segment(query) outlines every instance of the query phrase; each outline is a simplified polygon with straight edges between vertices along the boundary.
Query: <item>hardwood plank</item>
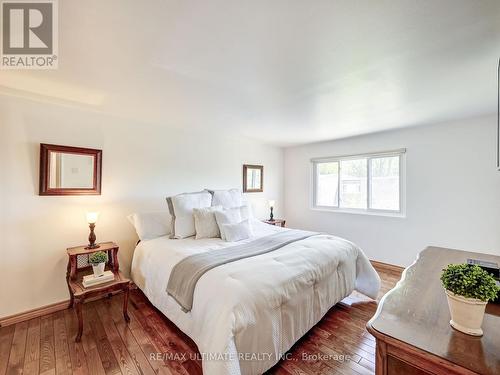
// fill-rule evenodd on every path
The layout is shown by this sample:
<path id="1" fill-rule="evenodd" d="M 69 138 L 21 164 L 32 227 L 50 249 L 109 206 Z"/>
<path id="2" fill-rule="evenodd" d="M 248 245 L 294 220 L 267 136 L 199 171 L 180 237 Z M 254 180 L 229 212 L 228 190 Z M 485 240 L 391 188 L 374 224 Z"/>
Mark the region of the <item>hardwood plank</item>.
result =
<path id="1" fill-rule="evenodd" d="M 22 374 L 26 345 L 28 325 L 28 322 L 24 322 L 16 324 L 10 352 L 9 359 L 7 367 L 6 374 L 10 375 L 17 374 Z"/>
<path id="2" fill-rule="evenodd" d="M 84 321 L 83 331 L 82 336 L 81 342 L 85 353 L 88 353 L 94 349 L 98 347 L 94 337 L 90 322 L 90 318 L 88 321 Z M 87 304 L 84 304 L 83 307 L 84 320 L 86 316 L 92 317 L 91 307 Z M 77 326 L 75 325 L 70 334 L 72 339 L 76 336 L 77 330 Z M 72 308 L 72 315 L 77 323 L 76 313 Z"/>
<path id="3" fill-rule="evenodd" d="M 116 324 L 117 331 L 120 335 L 137 368 L 141 374 L 150 375 L 156 374 L 157 372 L 143 352 L 138 344 L 129 328 L 125 322 L 121 322 Z"/>
<path id="4" fill-rule="evenodd" d="M 332 343 L 340 341 L 348 344 L 353 345 L 361 349 L 371 355 L 375 355 L 375 349 L 372 344 L 368 345 L 368 340 L 362 336 L 362 331 L 358 333 L 354 330 L 352 328 L 339 326 L 332 323 L 328 325 L 322 324 L 318 329 L 318 333 L 323 329 L 331 335 L 327 338 Z"/>
<path id="5" fill-rule="evenodd" d="M 287 360 L 282 360 L 279 365 L 278 367 L 281 367 L 285 369 L 287 373 L 289 373 L 295 375 L 314 375 L 316 374 L 312 369 L 306 372 L 299 366 L 300 362 L 299 361 Z"/>
<path id="6" fill-rule="evenodd" d="M 56 362 L 56 374 L 72 374 L 72 364 L 70 356 L 68 342 L 66 326 L 65 320 L 63 312 L 59 312 L 54 315 L 54 342 Z"/>
<path id="7" fill-rule="evenodd" d="M 350 340 L 346 341 L 346 336 L 344 335 L 338 338 L 331 335 L 329 332 L 325 331 L 318 327 L 318 328 L 314 330 L 314 338 L 319 341 L 326 346 L 332 349 L 338 349 L 343 350 L 345 354 L 349 354 L 352 358 L 358 362 L 361 358 L 366 357 L 372 357 L 375 355 L 365 351 L 357 345 Z"/>
<path id="8" fill-rule="evenodd" d="M 56 363 L 55 362 L 54 336 L 53 325 L 53 315 L 48 315 L 41 318 L 41 325 L 40 348 L 40 374 L 47 373 L 55 372 Z"/>
<path id="9" fill-rule="evenodd" d="M 314 356 L 323 355 L 318 361 L 321 364 L 325 364 L 329 367 L 341 373 L 350 373 L 364 375 L 352 368 L 352 364 L 361 359 L 360 357 L 352 356 L 352 354 L 344 352 L 340 349 L 335 350 L 327 346 L 323 343 L 308 339 L 307 338 L 301 348 L 307 351 L 310 355 Z"/>
<path id="10" fill-rule="evenodd" d="M 329 364 L 327 364 L 327 360 L 323 359 L 316 359 L 315 357 L 319 355 L 329 355 L 324 352 L 313 343 L 303 340 L 297 348 L 297 357 L 294 358 L 296 366 L 309 373 L 319 374 L 324 373 L 330 373 L 346 375 L 350 375 L 348 372 L 342 369 L 340 364 L 333 361 Z M 352 375 L 358 375 L 354 371 Z"/>
<path id="11" fill-rule="evenodd" d="M 176 353 L 176 351 L 166 344 L 162 336 L 158 331 L 160 327 L 157 324 L 156 326 L 151 323 L 151 318 L 154 314 L 154 312 L 148 316 L 143 315 L 141 310 L 138 310 L 136 316 L 144 328 L 144 330 L 150 339 L 155 345 L 159 349 L 158 353 L 160 353 L 163 355 L 171 354 L 173 357 Z M 164 363 L 168 365 L 174 374 L 178 374 L 189 375 L 189 373 L 182 364 L 182 361 L 172 360 L 170 361 L 164 360 Z"/>
<path id="12" fill-rule="evenodd" d="M 292 374 L 283 368 L 283 367 L 276 366 L 274 367 L 268 371 L 269 374 L 278 375 L 290 375 Z"/>
<path id="13" fill-rule="evenodd" d="M 111 317 L 107 305 L 110 301 L 104 301 L 96 306 L 97 314 L 101 322 L 114 354 L 117 359 L 122 373 L 125 374 L 131 374 L 138 375 L 139 371 L 131 357 L 121 338 Z"/>
<path id="14" fill-rule="evenodd" d="M 89 373 L 85 351 L 84 347 L 82 342 L 75 342 L 72 335 L 77 329 L 77 322 L 76 317 L 72 310 L 69 309 L 64 312 L 64 315 L 68 340 L 68 344 L 73 374 L 78 375 L 85 375 Z M 83 342 L 83 335 L 82 340 Z M 100 363 L 100 357 L 99 360 Z"/>
<path id="15" fill-rule="evenodd" d="M 36 318 L 29 321 L 28 324 L 27 341 L 25 357 L 25 362 L 38 361 L 40 357 L 40 318 Z"/>
<path id="16" fill-rule="evenodd" d="M 37 361 L 32 361 L 24 362 L 23 372 L 23 375 L 29 374 L 30 375 L 35 374 L 39 374 L 39 360 L 35 360 Z"/>
<path id="17" fill-rule="evenodd" d="M 158 348 L 151 342 L 141 326 L 130 330 L 131 332 L 144 354 L 148 360 L 151 366 L 157 374 L 171 375 L 172 373 L 168 368 L 164 362 L 156 360 L 154 356 L 156 353 L 160 352 Z"/>
<path id="18" fill-rule="evenodd" d="M 151 370 L 142 370 L 148 364 L 154 373 L 168 375 L 172 374 L 162 361 L 155 360 L 155 355 L 160 351 L 153 346 L 144 331 L 142 326 L 136 317 L 132 309 L 129 310 L 130 323 L 125 324 L 122 312 L 123 296 L 118 296 L 115 298 L 111 299 L 109 307 L 111 311 L 111 316 L 114 321 L 119 334 L 135 362 L 136 366 L 141 372 L 147 373 Z"/>
<path id="19" fill-rule="evenodd" d="M 123 312 L 123 298 L 125 297 L 121 294 L 111 299 L 110 303 L 110 307 L 112 312 L 112 317 L 115 323 L 120 323 L 124 321 Z M 129 329 L 132 330 L 138 328 L 142 328 L 142 327 L 135 316 L 133 310 L 132 304 L 129 300 L 129 305 L 128 312 L 130 320 L 128 324 Z"/>
<path id="20" fill-rule="evenodd" d="M 186 356 L 185 360 L 181 361 L 182 366 L 184 367 L 189 374 L 202 374 L 201 365 L 201 361 L 192 359 L 197 353 L 192 350 L 184 341 L 184 335 L 178 335 L 177 328 L 172 327 L 164 322 L 162 317 L 158 315 L 148 317 L 148 322 L 158 327 L 163 326 L 164 329 L 159 329 L 158 333 L 165 343 L 169 346 L 170 350 L 178 354 L 182 354 Z"/>
<path id="21" fill-rule="evenodd" d="M 25 353 L 24 360 L 23 374 L 38 374 L 40 365 L 40 337 L 41 335 L 40 318 L 36 318 L 28 321 L 28 328 L 26 344 L 26 349 Z"/>
<path id="22" fill-rule="evenodd" d="M 114 353 L 110 342 L 107 337 L 103 326 L 97 316 L 97 313 L 93 307 L 97 304 L 93 302 L 89 303 L 89 307 L 87 311 L 87 316 L 83 318 L 86 319 L 86 324 L 90 325 L 95 339 L 96 347 L 100 357 L 103 368 L 106 374 L 113 374 L 121 372 L 120 367 Z M 88 360 L 89 365 L 90 360 Z"/>
<path id="23" fill-rule="evenodd" d="M 15 330 L 15 325 L 0 328 L 0 374 L 5 374 L 9 360 L 10 353 Z"/>
<path id="24" fill-rule="evenodd" d="M 104 375 L 107 373 L 106 372 L 103 366 L 101 357 L 100 356 L 97 347 L 94 347 L 87 352 L 86 355 L 88 366 L 88 374 L 91 375 Z"/>

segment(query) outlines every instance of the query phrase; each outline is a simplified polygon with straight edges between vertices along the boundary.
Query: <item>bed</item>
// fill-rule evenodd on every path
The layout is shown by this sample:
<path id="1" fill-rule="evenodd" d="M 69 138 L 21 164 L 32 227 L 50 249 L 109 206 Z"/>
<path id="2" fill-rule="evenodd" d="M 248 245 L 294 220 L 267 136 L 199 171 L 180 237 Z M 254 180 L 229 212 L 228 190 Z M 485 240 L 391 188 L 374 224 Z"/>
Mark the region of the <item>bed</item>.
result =
<path id="1" fill-rule="evenodd" d="M 202 357 L 203 374 L 261 374 L 276 364 L 295 342 L 317 323 L 332 306 L 356 290 L 375 299 L 380 288 L 380 278 L 360 248 L 348 241 L 331 235 L 319 234 L 292 243 L 270 252 L 219 266 L 205 273 L 198 281 L 194 290 L 192 308 L 187 313 L 166 291 L 170 275 L 175 265 L 188 256 L 247 242 L 288 229 L 268 225 L 254 219 L 252 223 L 254 238 L 234 243 L 224 241 L 219 238 L 201 239 L 170 239 L 166 236 L 140 242 L 135 249 L 131 272 L 133 280 L 154 306 L 191 338 L 197 345 Z"/>

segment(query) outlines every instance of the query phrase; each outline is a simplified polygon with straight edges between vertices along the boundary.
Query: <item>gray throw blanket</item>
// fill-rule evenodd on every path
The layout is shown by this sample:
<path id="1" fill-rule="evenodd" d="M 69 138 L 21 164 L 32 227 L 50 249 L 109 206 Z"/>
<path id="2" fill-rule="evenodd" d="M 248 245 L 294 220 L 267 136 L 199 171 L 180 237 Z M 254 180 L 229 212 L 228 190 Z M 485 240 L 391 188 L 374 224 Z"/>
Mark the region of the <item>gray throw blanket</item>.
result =
<path id="1" fill-rule="evenodd" d="M 299 230 L 288 230 L 271 235 L 259 238 L 253 241 L 243 244 L 220 249 L 216 249 L 186 257 L 173 267 L 168 283 L 167 291 L 181 306 L 184 312 L 188 312 L 192 309 L 194 291 L 198 280 L 207 272 L 215 267 L 246 258 L 261 255 L 281 248 L 289 244 L 318 234 L 319 233 Z"/>

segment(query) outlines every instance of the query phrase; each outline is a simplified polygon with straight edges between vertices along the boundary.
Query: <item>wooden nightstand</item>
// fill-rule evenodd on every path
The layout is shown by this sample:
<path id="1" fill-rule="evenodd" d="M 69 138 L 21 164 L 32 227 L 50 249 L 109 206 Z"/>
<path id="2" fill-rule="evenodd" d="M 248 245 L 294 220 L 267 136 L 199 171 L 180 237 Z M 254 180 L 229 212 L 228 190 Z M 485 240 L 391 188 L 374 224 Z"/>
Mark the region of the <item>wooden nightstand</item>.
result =
<path id="1" fill-rule="evenodd" d="M 275 219 L 271 220 L 263 220 L 263 222 L 269 224 L 269 225 L 273 225 L 283 227 L 285 227 L 286 221 L 285 219 Z"/>
<path id="2" fill-rule="evenodd" d="M 122 291 L 126 294 L 124 295 L 123 314 L 126 322 L 130 321 L 127 311 L 130 284 L 130 280 L 124 277 L 119 270 L 119 265 L 117 253 L 119 249 L 118 245 L 112 242 L 100 243 L 100 248 L 90 249 L 85 249 L 85 246 L 74 247 L 67 249 L 68 258 L 67 275 L 67 280 L 70 297 L 70 307 L 75 307 L 78 318 L 78 332 L 75 341 L 80 342 L 83 329 L 82 305 L 87 298 L 95 297 L 101 295 L 107 295 L 117 291 Z M 92 268 L 88 261 L 89 255 L 99 251 L 107 252 L 108 260 L 106 264 L 106 270 L 111 270 L 115 276 L 114 280 L 101 284 L 86 288 L 82 284 L 84 275 L 92 274 Z"/>

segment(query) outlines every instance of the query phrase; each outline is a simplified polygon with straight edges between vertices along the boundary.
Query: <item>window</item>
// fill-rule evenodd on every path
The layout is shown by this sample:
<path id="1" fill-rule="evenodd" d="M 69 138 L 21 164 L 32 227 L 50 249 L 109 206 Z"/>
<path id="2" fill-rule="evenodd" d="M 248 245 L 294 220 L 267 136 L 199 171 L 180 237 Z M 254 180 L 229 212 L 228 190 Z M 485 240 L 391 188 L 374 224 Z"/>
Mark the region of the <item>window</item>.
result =
<path id="1" fill-rule="evenodd" d="M 404 149 L 389 152 L 341 157 L 313 159 L 313 207 L 358 212 L 382 212 L 400 214 L 403 210 L 402 192 L 403 188 L 403 158 L 405 151 Z"/>

